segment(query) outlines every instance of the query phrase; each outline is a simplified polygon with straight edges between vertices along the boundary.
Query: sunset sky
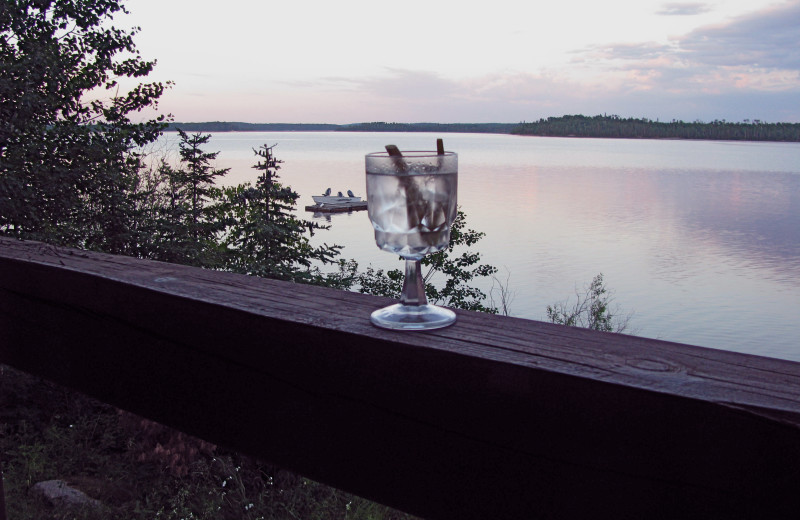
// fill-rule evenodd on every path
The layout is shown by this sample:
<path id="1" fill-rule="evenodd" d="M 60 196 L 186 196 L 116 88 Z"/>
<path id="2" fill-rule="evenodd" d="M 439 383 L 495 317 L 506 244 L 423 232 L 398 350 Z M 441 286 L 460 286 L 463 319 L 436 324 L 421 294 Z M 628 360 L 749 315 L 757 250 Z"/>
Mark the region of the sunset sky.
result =
<path id="1" fill-rule="evenodd" d="M 214 121 L 340 123 L 371 121 L 420 122 L 516 122 L 566 114 L 608 114 L 656 119 L 800 122 L 800 1 L 714 0 L 699 2 L 670 2 L 647 0 L 560 0 L 555 2 L 416 0 L 389 3 L 381 0 L 224 0 L 128 0 L 125 4 L 130 13 L 114 19 L 119 28 L 142 27 L 134 41 L 144 58 L 159 60 L 151 80 L 176 82 L 161 100 L 160 111 L 172 113 L 176 121 Z"/>

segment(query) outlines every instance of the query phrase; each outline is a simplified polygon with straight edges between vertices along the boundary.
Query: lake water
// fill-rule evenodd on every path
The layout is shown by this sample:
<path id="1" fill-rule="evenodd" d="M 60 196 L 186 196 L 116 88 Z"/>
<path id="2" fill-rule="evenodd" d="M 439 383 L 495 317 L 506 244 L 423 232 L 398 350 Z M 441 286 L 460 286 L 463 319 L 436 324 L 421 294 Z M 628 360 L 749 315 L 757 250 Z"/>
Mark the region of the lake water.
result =
<path id="1" fill-rule="evenodd" d="M 350 189 L 364 197 L 364 155 L 394 143 L 402 149 L 433 149 L 437 137 L 444 137 L 446 149 L 459 152 L 459 204 L 467 215 L 468 226 L 487 234 L 477 246 L 485 262 L 497 266 L 514 295 L 510 308 L 512 316 L 543 320 L 547 305 L 571 298 L 600 272 L 623 313 L 634 312 L 630 325 L 641 336 L 800 361 L 800 143 L 757 143 L 708 141 L 580 139 L 474 134 L 280 132 L 276 133 L 215 133 L 205 151 L 220 151 L 216 166 L 232 168 L 224 183 L 233 184 L 253 179 L 254 147 L 277 144 L 276 154 L 283 162 L 280 179 L 300 193 L 299 211 L 307 218 L 313 217 L 302 208 L 313 203 L 311 196 L 331 187 L 334 192 Z M 362 267 L 401 268 L 403 264 L 394 256 L 377 250 L 366 211 L 328 216 L 331 230 L 319 233 L 316 240 L 344 245 L 343 258 L 355 258 Z M 491 280 L 481 286 L 488 294 Z"/>

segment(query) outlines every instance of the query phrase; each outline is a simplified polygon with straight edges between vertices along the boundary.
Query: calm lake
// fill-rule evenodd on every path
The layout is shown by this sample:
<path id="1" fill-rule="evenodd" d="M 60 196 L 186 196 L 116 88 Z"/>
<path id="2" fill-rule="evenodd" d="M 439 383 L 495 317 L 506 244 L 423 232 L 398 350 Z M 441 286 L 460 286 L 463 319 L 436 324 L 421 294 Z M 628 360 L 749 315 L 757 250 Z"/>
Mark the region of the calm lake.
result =
<path id="1" fill-rule="evenodd" d="M 632 311 L 631 327 L 641 336 L 800 361 L 800 143 L 763 143 L 708 141 L 580 139 L 467 134 L 300 132 L 249 133 L 215 133 L 205 151 L 219 151 L 216 166 L 232 168 L 224 183 L 237 184 L 255 177 L 253 147 L 276 144 L 275 153 L 282 161 L 281 180 L 300 193 L 299 212 L 305 217 L 328 221 L 332 229 L 319 233 L 314 240 L 344 245 L 343 257 L 357 259 L 361 267 L 402 268 L 401 260 L 376 248 L 366 211 L 317 218 L 302 209 L 326 189 L 365 195 L 364 155 L 393 143 L 406 150 L 435 148 L 435 138 L 443 137 L 446 149 L 459 153 L 459 204 L 467 215 L 468 227 L 487 234 L 477 246 L 485 262 L 499 267 L 498 277 L 515 293 L 509 310 L 514 317 L 544 319 L 546 305 L 571 299 L 600 272 L 624 315 Z M 482 287 L 488 294 L 493 284 L 490 279 Z M 177 134 L 167 134 L 166 140 L 174 144 Z"/>

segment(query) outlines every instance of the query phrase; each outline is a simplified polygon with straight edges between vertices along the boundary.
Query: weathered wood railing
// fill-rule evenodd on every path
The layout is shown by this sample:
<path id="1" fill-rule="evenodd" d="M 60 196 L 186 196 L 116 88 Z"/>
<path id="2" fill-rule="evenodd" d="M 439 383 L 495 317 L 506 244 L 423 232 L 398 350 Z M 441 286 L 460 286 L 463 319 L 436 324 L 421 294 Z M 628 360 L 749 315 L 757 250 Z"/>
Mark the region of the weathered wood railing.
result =
<path id="1" fill-rule="evenodd" d="M 797 518 L 800 513 L 800 363 L 463 311 L 454 327 L 431 333 L 398 333 L 372 328 L 367 316 L 386 299 L 320 288 L 0 238 L 0 361 L 48 378 L 205 439 L 257 456 L 315 479 L 428 518 L 576 518 Z"/>

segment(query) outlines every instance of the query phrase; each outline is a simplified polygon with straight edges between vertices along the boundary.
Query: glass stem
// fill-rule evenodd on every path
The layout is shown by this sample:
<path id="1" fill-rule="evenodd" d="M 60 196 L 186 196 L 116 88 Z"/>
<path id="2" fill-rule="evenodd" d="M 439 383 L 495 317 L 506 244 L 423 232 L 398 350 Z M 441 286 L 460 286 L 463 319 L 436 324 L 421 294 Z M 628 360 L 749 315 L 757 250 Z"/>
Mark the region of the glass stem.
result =
<path id="1" fill-rule="evenodd" d="M 420 260 L 405 259 L 406 267 L 404 282 L 400 302 L 405 305 L 418 306 L 427 304 L 424 285 L 421 270 Z"/>

